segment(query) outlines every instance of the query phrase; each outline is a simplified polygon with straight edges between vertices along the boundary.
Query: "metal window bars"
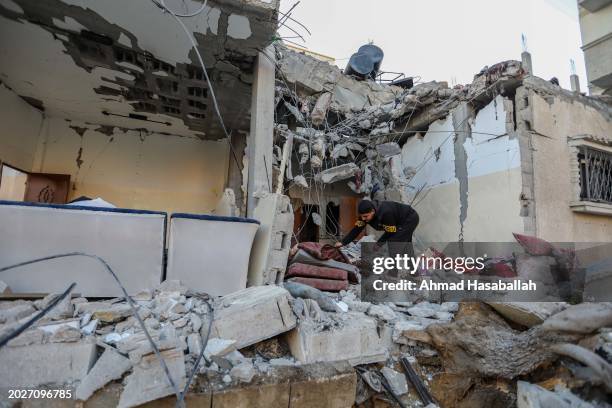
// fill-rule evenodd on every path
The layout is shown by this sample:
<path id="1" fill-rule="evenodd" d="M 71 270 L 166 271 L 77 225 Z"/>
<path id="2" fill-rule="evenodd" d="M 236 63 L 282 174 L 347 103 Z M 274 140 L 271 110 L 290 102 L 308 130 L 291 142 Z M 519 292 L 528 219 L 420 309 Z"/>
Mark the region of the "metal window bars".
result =
<path id="1" fill-rule="evenodd" d="M 581 146 L 578 154 L 580 174 L 580 199 L 583 201 L 588 201 L 608 203 L 612 204 L 612 153 L 585 146 Z"/>

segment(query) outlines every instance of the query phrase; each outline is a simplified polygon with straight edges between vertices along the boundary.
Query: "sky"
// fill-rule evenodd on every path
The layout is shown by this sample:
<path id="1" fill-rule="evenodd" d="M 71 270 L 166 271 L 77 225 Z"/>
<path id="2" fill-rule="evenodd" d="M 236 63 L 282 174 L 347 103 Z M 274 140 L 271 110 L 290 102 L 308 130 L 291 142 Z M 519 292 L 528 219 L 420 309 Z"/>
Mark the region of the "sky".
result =
<path id="1" fill-rule="evenodd" d="M 301 0 L 290 15 L 309 29 L 311 36 L 293 20 L 286 23 L 305 38 L 305 42 L 295 37 L 295 33 L 284 27 L 279 30 L 280 35 L 308 49 L 336 58 L 336 65 L 343 68 L 351 55 L 362 45 L 371 41 L 383 49 L 385 55 L 382 66 L 383 71 L 402 72 L 409 76 L 419 77 L 423 81 L 447 81 L 449 85 L 471 83 L 474 75 L 484 67 L 509 59 L 520 60 L 522 49 L 521 34 L 526 35 L 528 51 L 532 54 L 534 74 L 545 79 L 557 77 L 563 87 L 569 88 L 570 59 L 574 59 L 583 92 L 587 89 L 576 0 Z M 280 10 L 286 13 L 298 0 L 281 0 Z"/>

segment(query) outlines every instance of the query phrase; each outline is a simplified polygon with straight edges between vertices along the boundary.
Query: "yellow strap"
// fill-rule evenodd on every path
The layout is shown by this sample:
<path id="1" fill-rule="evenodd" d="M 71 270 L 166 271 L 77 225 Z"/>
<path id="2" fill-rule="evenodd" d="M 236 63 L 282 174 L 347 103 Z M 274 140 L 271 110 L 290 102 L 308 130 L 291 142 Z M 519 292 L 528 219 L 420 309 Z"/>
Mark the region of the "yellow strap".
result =
<path id="1" fill-rule="evenodd" d="M 391 226 L 383 225 L 385 231 L 388 232 L 393 233 L 397 232 L 397 227 L 395 226 Z"/>

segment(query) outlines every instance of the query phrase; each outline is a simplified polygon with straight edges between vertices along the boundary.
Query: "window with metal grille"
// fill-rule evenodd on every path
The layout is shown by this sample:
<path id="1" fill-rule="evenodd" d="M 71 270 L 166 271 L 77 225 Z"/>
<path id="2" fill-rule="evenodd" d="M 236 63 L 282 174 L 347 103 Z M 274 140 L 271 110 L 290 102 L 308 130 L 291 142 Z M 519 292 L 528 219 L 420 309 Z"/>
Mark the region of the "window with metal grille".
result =
<path id="1" fill-rule="evenodd" d="M 585 146 L 580 146 L 578 157 L 580 168 L 580 200 L 585 201 L 600 202 L 612 204 L 612 153 Z"/>

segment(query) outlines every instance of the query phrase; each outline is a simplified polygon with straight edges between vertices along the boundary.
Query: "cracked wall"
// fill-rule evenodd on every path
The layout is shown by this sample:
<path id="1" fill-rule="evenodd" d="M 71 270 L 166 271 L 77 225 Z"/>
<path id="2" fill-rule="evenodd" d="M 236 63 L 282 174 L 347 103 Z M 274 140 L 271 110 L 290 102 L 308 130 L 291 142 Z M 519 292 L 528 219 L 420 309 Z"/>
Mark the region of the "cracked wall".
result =
<path id="1" fill-rule="evenodd" d="M 223 135 L 213 108 L 208 87 L 191 44 L 176 21 L 147 0 L 137 0 L 120 4 L 108 1 L 47 0 L 38 2 L 19 0 L 1 0 L 0 7 L 0 78 L 14 89 L 17 94 L 35 101 L 51 115 L 99 124 L 127 127 L 142 127 L 155 132 L 219 140 Z M 214 86 L 222 115 L 229 130 L 248 130 L 253 65 L 258 50 L 270 42 L 276 26 L 277 1 L 244 3 L 233 0 L 209 1 L 202 15 L 184 20 L 188 30 L 192 31 Z M 168 0 L 166 4 L 178 12 L 200 8 L 201 2 Z"/>
<path id="2" fill-rule="evenodd" d="M 512 105 L 502 96 L 498 96 L 475 114 L 465 105 L 461 105 L 444 118 L 433 123 L 425 134 L 412 137 L 402 147 L 401 162 L 402 172 L 410 177 L 404 185 L 405 200 L 412 203 L 419 213 L 421 221 L 415 235 L 421 242 L 444 242 L 457 241 L 462 231 L 466 242 L 475 241 L 506 242 L 512 240 L 511 232 L 520 232 L 524 229 L 519 198 L 521 191 L 521 165 L 518 139 L 514 133 Z"/>

